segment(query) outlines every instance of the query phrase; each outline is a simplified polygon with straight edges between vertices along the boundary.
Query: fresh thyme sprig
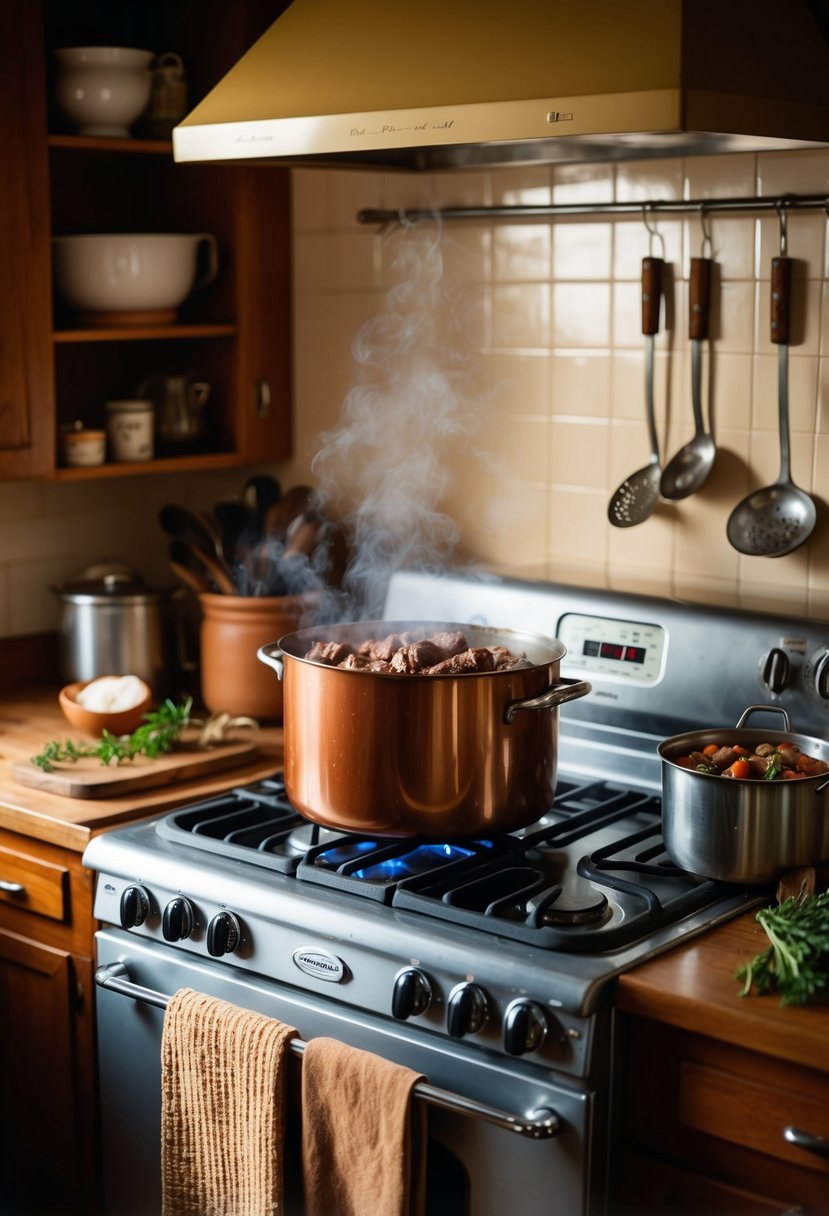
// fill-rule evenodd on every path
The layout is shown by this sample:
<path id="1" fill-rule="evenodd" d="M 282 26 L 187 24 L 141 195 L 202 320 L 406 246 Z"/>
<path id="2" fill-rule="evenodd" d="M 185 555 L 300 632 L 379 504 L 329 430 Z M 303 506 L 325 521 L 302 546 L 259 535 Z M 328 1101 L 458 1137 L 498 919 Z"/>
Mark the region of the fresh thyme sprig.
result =
<path id="1" fill-rule="evenodd" d="M 744 981 L 742 995 L 748 995 L 753 985 L 758 993 L 779 992 L 782 1005 L 799 1005 L 829 996 L 829 891 L 811 896 L 803 886 L 798 896 L 789 897 L 777 907 L 761 909 L 755 917 L 765 930 L 770 946 L 737 971 L 735 978 Z"/>
<path id="2" fill-rule="evenodd" d="M 54 763 L 73 762 L 85 757 L 98 757 L 103 765 L 119 764 L 130 761 L 140 754 L 153 759 L 169 751 L 191 721 L 192 696 L 177 705 L 168 698 L 158 708 L 143 715 L 143 722 L 131 735 L 118 737 L 105 730 L 97 744 L 76 744 L 69 740 L 63 743 L 56 741 L 48 743 L 40 754 L 31 758 L 31 762 L 46 772 L 52 772 Z"/>

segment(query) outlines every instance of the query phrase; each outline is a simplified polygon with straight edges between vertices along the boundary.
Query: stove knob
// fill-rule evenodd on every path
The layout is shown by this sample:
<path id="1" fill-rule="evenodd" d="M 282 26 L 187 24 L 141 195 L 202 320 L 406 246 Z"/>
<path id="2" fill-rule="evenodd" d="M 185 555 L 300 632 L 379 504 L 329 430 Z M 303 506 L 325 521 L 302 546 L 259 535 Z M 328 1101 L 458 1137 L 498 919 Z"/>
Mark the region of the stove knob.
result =
<path id="1" fill-rule="evenodd" d="M 122 894 L 120 902 L 120 918 L 121 926 L 126 929 L 137 927 L 143 924 L 146 920 L 150 910 L 150 902 L 148 893 L 145 888 L 139 885 L 132 885 L 125 888 Z"/>
<path id="2" fill-rule="evenodd" d="M 782 649 L 775 647 L 770 650 L 765 661 L 762 678 L 765 685 L 771 693 L 780 693 L 788 686 L 790 679 L 790 664 L 788 656 Z"/>
<path id="3" fill-rule="evenodd" d="M 823 699 L 829 699 L 829 651 L 826 651 L 818 660 L 814 671 L 815 688 L 819 696 Z"/>
<path id="4" fill-rule="evenodd" d="M 466 982 L 457 985 L 450 993 L 447 1002 L 447 1029 L 450 1036 L 459 1040 L 468 1034 L 478 1033 L 485 1025 L 487 1014 L 487 1003 L 485 994 L 479 986 Z"/>
<path id="5" fill-rule="evenodd" d="M 398 973 L 395 979 L 393 988 L 391 1010 L 394 1017 L 399 1020 L 405 1020 L 412 1016 L 423 1013 L 429 1005 L 432 997 L 431 987 L 425 974 L 416 968 L 406 968 Z"/>
<path id="6" fill-rule="evenodd" d="M 176 942 L 187 938 L 192 931 L 195 921 L 194 909 L 189 900 L 180 896 L 172 899 L 166 906 L 162 915 L 162 933 L 165 940 L 169 942 Z"/>
<path id="7" fill-rule="evenodd" d="M 509 1005 L 506 1011 L 504 1021 L 504 1048 L 509 1055 L 518 1056 L 537 1050 L 543 1043 L 547 1033 L 547 1021 L 543 1010 L 533 1002 L 522 1000 L 516 1000 Z"/>
<path id="8" fill-rule="evenodd" d="M 215 958 L 233 952 L 241 939 L 241 929 L 238 919 L 231 911 L 221 911 L 208 924 L 206 941 L 208 953 Z"/>

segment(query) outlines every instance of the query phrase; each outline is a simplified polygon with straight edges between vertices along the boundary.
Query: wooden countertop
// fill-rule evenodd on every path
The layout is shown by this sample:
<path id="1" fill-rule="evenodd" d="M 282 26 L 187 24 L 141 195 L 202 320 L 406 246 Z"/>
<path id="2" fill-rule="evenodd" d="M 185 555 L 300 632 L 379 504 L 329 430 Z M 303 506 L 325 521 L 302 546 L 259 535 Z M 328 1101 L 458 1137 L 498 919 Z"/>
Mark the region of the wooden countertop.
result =
<path id="1" fill-rule="evenodd" d="M 123 797 L 95 799 L 65 797 L 24 786 L 14 779 L 11 770 L 13 764 L 27 761 L 53 739 L 79 738 L 59 709 L 56 689 L 41 686 L 20 686 L 0 691 L 0 827 L 81 852 L 94 834 L 123 822 L 144 817 L 272 774 L 282 763 L 282 732 L 280 727 L 263 727 L 258 736 L 259 749 L 255 756 L 237 767 L 225 769 L 211 775 L 173 782 L 164 786 Z"/>
<path id="2" fill-rule="evenodd" d="M 741 984 L 733 977 L 736 971 L 769 944 L 753 910 L 619 977 L 617 984 L 617 1007 L 625 1012 L 656 1020 L 829 1074 L 829 1003 L 803 1007 L 781 1007 L 778 995 L 741 995 Z"/>

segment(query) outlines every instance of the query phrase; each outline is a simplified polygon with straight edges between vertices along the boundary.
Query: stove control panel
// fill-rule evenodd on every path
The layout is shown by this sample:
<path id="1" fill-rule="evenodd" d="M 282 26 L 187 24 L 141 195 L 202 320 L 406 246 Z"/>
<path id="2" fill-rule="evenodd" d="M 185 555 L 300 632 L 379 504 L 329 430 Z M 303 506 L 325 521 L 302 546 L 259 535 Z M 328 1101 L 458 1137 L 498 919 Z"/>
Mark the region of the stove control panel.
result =
<path id="1" fill-rule="evenodd" d="M 666 632 L 660 625 L 571 613 L 566 613 L 558 623 L 558 636 L 567 649 L 567 667 L 578 672 L 598 674 L 612 681 L 648 685 L 658 683 L 663 672 L 666 643 Z"/>

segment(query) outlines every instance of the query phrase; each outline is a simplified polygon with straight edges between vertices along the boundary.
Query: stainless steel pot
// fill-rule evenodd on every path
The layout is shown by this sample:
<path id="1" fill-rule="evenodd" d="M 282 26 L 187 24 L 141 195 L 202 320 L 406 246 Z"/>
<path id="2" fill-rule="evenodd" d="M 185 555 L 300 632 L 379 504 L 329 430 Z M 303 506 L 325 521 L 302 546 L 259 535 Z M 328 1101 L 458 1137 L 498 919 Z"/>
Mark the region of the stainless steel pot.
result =
<path id="1" fill-rule="evenodd" d="M 559 641 L 534 634 L 453 623 L 376 621 L 299 630 L 259 649 L 258 658 L 275 669 L 283 681 L 284 769 L 288 797 L 309 820 L 342 830 L 394 837 L 466 837 L 513 830 L 535 821 L 552 803 L 556 780 L 558 705 L 589 693 L 589 683 L 559 678 L 559 663 L 566 650 Z M 331 667 L 303 657 L 317 638 L 355 643 L 415 629 L 462 631 L 472 647 L 505 646 L 514 653 L 525 652 L 532 665 L 511 670 L 455 675 L 392 675 Z"/>
<path id="2" fill-rule="evenodd" d="M 829 787 L 827 775 L 775 781 L 730 778 L 694 771 L 674 762 L 691 751 L 701 751 L 710 743 L 757 745 L 763 742 L 795 744 L 805 754 L 829 763 L 829 742 L 792 732 L 788 712 L 780 706 L 749 705 L 734 728 L 724 727 L 672 736 L 657 748 L 662 761 L 662 812 L 665 849 L 676 864 L 699 876 L 748 885 L 770 883 L 787 870 L 829 860 L 829 802 L 824 794 Z M 744 729 L 744 724 L 754 712 L 779 712 L 786 727 L 785 733 L 765 728 Z"/>
<path id="3" fill-rule="evenodd" d="M 63 607 L 60 629 L 60 650 L 62 674 L 64 681 L 89 680 L 101 675 L 134 674 L 145 680 L 157 698 L 180 691 L 176 685 L 188 663 L 184 655 L 181 614 L 179 610 L 182 593 L 178 588 L 156 588 L 145 583 L 139 574 L 124 564 L 90 568 L 73 581 L 53 590 Z"/>

